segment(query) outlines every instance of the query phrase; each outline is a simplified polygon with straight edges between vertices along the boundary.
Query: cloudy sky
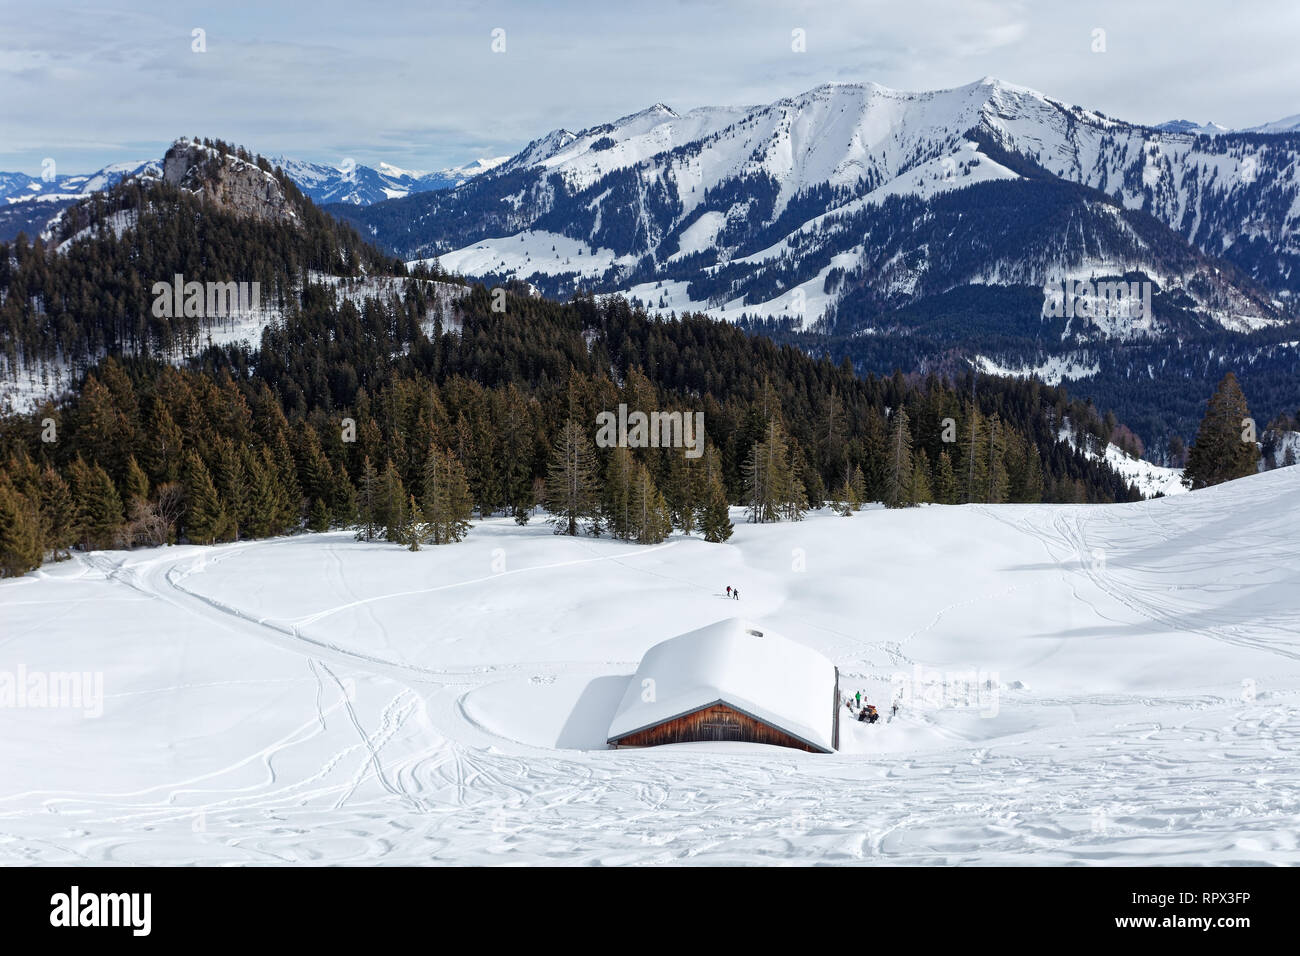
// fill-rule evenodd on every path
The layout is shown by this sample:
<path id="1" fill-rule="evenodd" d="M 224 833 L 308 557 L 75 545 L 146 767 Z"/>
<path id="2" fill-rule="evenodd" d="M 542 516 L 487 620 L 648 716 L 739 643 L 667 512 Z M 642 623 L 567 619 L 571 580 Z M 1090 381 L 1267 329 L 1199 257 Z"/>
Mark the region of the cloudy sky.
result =
<path id="1" fill-rule="evenodd" d="M 994 0 L 786 0 L 653 0 L 649 2 L 454 0 L 390 3 L 329 0 L 195 4 L 185 0 L 22 4 L 5 0 L 0 33 L 0 169 L 39 174 L 43 157 L 54 157 L 62 174 L 157 155 L 178 135 L 221 137 L 267 155 L 288 155 L 337 165 L 346 157 L 371 166 L 381 161 L 430 170 L 515 150 L 550 129 L 590 127 L 662 101 L 680 112 L 702 104 L 761 104 L 831 81 L 873 81 L 901 89 L 949 88 L 991 75 L 1131 121 L 1153 123 L 1178 117 L 1242 128 L 1300 112 L 1300 3 L 1290 0 L 1147 2 L 998 2 Z M 496 30 L 504 31 L 504 52 L 493 52 Z M 794 30 L 803 30 L 805 50 L 795 51 Z"/>

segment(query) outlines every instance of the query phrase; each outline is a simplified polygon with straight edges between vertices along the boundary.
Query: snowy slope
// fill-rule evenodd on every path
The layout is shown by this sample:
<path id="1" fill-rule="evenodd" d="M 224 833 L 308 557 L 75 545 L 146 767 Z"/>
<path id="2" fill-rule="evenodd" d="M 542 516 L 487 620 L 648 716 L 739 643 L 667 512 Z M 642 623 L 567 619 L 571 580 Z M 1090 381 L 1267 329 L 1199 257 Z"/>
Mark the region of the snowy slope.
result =
<path id="1" fill-rule="evenodd" d="M 798 525 L 739 526 L 726 546 L 675 537 L 659 548 L 553 536 L 545 526 L 482 521 L 463 544 L 413 553 L 339 533 L 219 547 L 91 554 L 0 585 L 0 671 L 102 673 L 102 717 L 77 708 L 0 708 L 0 863 L 876 863 L 1299 864 L 1300 724 L 1300 469 L 1286 468 L 1174 498 L 1114 506 L 963 506 L 813 516 Z M 603 736 L 638 661 L 655 642 L 739 613 L 827 656 L 840 668 L 842 687 L 883 705 L 902 695 L 900 716 L 872 727 L 847 722 L 838 755 L 818 755 L 734 743 L 610 752 Z M 743 611 L 722 594 L 727 583 L 742 589 Z"/>
<path id="2" fill-rule="evenodd" d="M 1165 496 L 1183 494 L 1188 490 L 1182 481 L 1183 469 L 1157 465 L 1140 458 L 1134 458 L 1113 443 L 1107 443 L 1103 454 L 1089 442 L 1082 445 L 1068 424 L 1059 431 L 1059 437 L 1084 452 L 1086 456 L 1094 460 L 1104 460 L 1110 468 L 1132 485 L 1146 498 L 1154 498 L 1157 494 Z"/>

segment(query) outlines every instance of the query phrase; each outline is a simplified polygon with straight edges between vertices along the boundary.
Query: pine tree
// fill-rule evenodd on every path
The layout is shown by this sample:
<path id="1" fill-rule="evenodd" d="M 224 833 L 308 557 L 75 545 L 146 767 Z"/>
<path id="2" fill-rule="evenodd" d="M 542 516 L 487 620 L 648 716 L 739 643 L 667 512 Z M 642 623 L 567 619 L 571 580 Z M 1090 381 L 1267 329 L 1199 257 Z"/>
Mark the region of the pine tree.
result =
<path id="1" fill-rule="evenodd" d="M 125 457 L 132 444 L 133 430 L 127 417 L 117 405 L 114 394 L 92 374 L 87 376 L 80 395 L 77 412 L 78 424 L 77 436 L 80 448 L 84 450 L 90 460 L 105 466 L 111 474 L 121 477 L 125 471 Z M 101 373 L 111 366 L 110 359 Z"/>
<path id="2" fill-rule="evenodd" d="M 821 468 L 825 474 L 833 475 L 839 473 L 847 464 L 845 457 L 845 424 L 846 418 L 843 400 L 835 386 L 832 385 L 819 428 Z"/>
<path id="3" fill-rule="evenodd" d="M 423 495 L 422 518 L 427 524 L 428 535 L 435 545 L 457 542 L 463 539 L 469 530 L 473 505 L 465 472 L 459 461 L 448 448 L 430 448 L 423 467 Z"/>
<path id="4" fill-rule="evenodd" d="M 357 521 L 357 511 L 356 490 L 349 477 L 345 466 L 341 462 L 336 466 L 331 503 L 332 515 L 335 523 L 341 526 L 351 526 Z"/>
<path id="5" fill-rule="evenodd" d="M 41 522 L 39 505 L 17 491 L 8 481 L 0 480 L 0 577 L 12 577 L 24 574 L 38 567 L 41 563 L 45 549 L 41 531 Z"/>
<path id="6" fill-rule="evenodd" d="M 862 501 L 884 501 L 885 476 L 889 438 L 886 422 L 880 412 L 873 408 L 868 408 L 861 422 L 862 433 L 859 443 L 859 452 L 851 457 L 862 466 L 864 482 Z"/>
<path id="7" fill-rule="evenodd" d="M 314 532 L 323 532 L 328 530 L 331 524 L 331 515 L 330 508 L 322 498 L 315 498 L 312 504 L 308 524 L 309 529 Z"/>
<path id="8" fill-rule="evenodd" d="M 380 482 L 378 473 L 368 455 L 364 457 L 357 498 L 358 515 L 361 526 L 358 537 L 363 540 L 370 541 L 374 540 L 379 519 Z"/>
<path id="9" fill-rule="evenodd" d="M 88 465 L 78 456 L 70 468 L 72 494 L 75 505 L 77 538 L 84 550 L 113 548 L 123 521 L 123 505 L 116 487 L 106 471 L 97 464 Z"/>
<path id="10" fill-rule="evenodd" d="M 379 498 L 376 518 L 379 524 L 383 526 L 385 540 L 396 543 L 405 543 L 405 534 L 409 520 L 408 503 L 409 496 L 392 459 L 388 459 L 379 481 Z"/>
<path id="11" fill-rule="evenodd" d="M 297 462 L 297 474 L 300 475 L 303 493 L 310 502 L 313 513 L 313 530 L 320 531 L 326 529 L 315 526 L 320 514 L 326 514 L 326 528 L 328 524 L 328 507 L 326 503 L 332 498 L 335 475 L 332 467 L 324 453 L 315 429 L 308 427 L 301 432 Z"/>
<path id="12" fill-rule="evenodd" d="M 913 467 L 911 447 L 911 438 L 906 411 L 900 407 L 894 413 L 894 422 L 889 441 L 886 462 L 884 504 L 890 508 L 905 507 L 912 503 L 910 496 L 913 480 Z"/>
<path id="13" fill-rule="evenodd" d="M 70 523 L 75 545 L 84 550 L 89 550 L 91 546 L 87 538 L 86 524 L 90 508 L 90 502 L 93 492 L 93 471 L 78 452 L 67 468 L 68 482 L 73 502 L 73 511 Z"/>
<path id="14" fill-rule="evenodd" d="M 529 404 L 514 383 L 509 383 L 501 399 L 502 411 L 501 450 L 504 470 L 506 503 L 518 523 L 526 524 L 531 506 L 533 474 L 536 443 L 534 426 Z"/>
<path id="15" fill-rule="evenodd" d="M 987 428 L 985 420 L 974 405 L 969 403 L 964 407 L 965 413 L 961 432 L 963 439 L 960 447 L 961 457 L 957 465 L 960 489 L 960 501 L 967 503 L 981 502 L 987 490 L 988 456 Z"/>
<path id="16" fill-rule="evenodd" d="M 859 464 L 854 464 L 846 480 L 846 488 L 847 494 L 845 499 L 852 507 L 853 511 L 860 511 L 867 498 L 867 491 L 866 480 L 862 469 Z"/>
<path id="17" fill-rule="evenodd" d="M 1022 442 L 1023 448 L 1020 467 L 1016 475 L 1011 494 L 1012 500 L 1023 503 L 1035 503 L 1043 500 L 1043 476 L 1041 458 L 1038 449 L 1031 441 L 1026 440 Z"/>
<path id="18" fill-rule="evenodd" d="M 148 478 L 138 463 L 134 455 L 130 455 L 127 460 L 126 467 L 125 488 L 127 501 L 132 502 L 138 500 L 147 500 L 149 496 L 149 482 Z"/>
<path id="19" fill-rule="evenodd" d="M 783 517 L 794 520 L 802 518 L 806 496 L 792 461 L 788 442 L 784 430 L 778 421 L 773 419 L 768 422 L 764 440 L 755 442 L 745 463 L 745 489 L 751 524 L 780 521 Z"/>
<path id="20" fill-rule="evenodd" d="M 674 525 L 688 536 L 696 530 L 697 516 L 704 490 L 704 467 L 702 458 L 692 458 L 669 452 L 668 485 L 665 495 L 672 513 Z M 703 435 L 698 439 L 703 442 Z"/>
<path id="21" fill-rule="evenodd" d="M 699 513 L 698 523 L 706 542 L 718 543 L 728 540 L 735 530 L 729 516 L 729 504 L 722 481 L 720 464 L 717 459 L 716 451 L 709 449 L 706 453 L 703 500 Z"/>
<path id="22" fill-rule="evenodd" d="M 429 529 L 422 510 L 412 494 L 408 499 L 405 511 L 405 522 L 399 534 L 398 541 L 406 545 L 411 552 L 418 552 L 422 541 L 429 537 Z"/>
<path id="23" fill-rule="evenodd" d="M 1007 431 L 999 416 L 995 413 L 987 420 L 987 462 L 985 470 L 985 481 L 984 502 L 989 503 L 1002 503 L 1006 501 L 1009 483 L 1008 473 L 1005 462 L 1005 453 L 1007 437 Z"/>
<path id="24" fill-rule="evenodd" d="M 145 452 L 146 466 L 154 479 L 158 484 L 179 481 L 182 458 L 183 433 L 173 418 L 163 398 L 158 396 L 154 401 L 149 424 Z"/>
<path id="25" fill-rule="evenodd" d="M 214 443 L 213 480 L 225 509 L 229 523 L 228 536 L 233 540 L 238 540 L 249 519 L 249 484 L 243 458 L 234 442 L 219 435 Z"/>
<path id="26" fill-rule="evenodd" d="M 1182 482 L 1189 488 L 1195 490 L 1257 473 L 1260 455 L 1259 449 L 1248 429 L 1250 416 L 1245 397 L 1234 374 L 1228 372 L 1209 401 L 1194 442 L 1188 453 Z"/>
<path id="27" fill-rule="evenodd" d="M 259 456 L 249 454 L 245 469 L 249 476 L 249 493 L 247 499 L 247 536 L 257 538 L 277 534 L 284 530 L 282 518 L 288 508 L 283 500 L 283 492 L 278 483 L 278 470 L 268 448 L 264 446 Z"/>
<path id="28" fill-rule="evenodd" d="M 602 496 L 602 511 L 608 529 L 613 536 L 622 539 L 630 539 L 633 535 L 632 504 L 632 488 L 636 467 L 629 449 L 624 446 L 616 446 L 610 450 Z"/>
<path id="29" fill-rule="evenodd" d="M 662 542 L 671 533 L 672 527 L 671 513 L 664 498 L 655 485 L 648 469 L 642 463 L 635 466 L 631 491 L 632 535 L 637 542 L 643 544 L 656 544 Z"/>
<path id="30" fill-rule="evenodd" d="M 69 484 L 48 464 L 41 472 L 40 483 L 40 513 L 45 546 L 52 550 L 55 561 L 67 557 L 78 536 L 76 506 Z"/>
<path id="31" fill-rule="evenodd" d="M 855 509 L 852 501 L 853 491 L 847 483 L 842 483 L 833 490 L 829 506 L 835 514 L 845 517 L 852 516 Z"/>
<path id="32" fill-rule="evenodd" d="M 183 464 L 183 479 L 186 496 L 185 535 L 192 543 L 211 544 L 224 539 L 228 531 L 229 519 L 207 466 L 193 449 L 185 453 Z"/>
<path id="33" fill-rule="evenodd" d="M 591 522 L 594 531 L 599 520 L 598 485 L 596 478 L 596 463 L 590 440 L 577 421 L 569 417 L 561 429 L 553 447 L 551 459 L 548 469 L 547 504 L 557 534 L 577 535 L 581 521 Z"/>
<path id="34" fill-rule="evenodd" d="M 933 492 L 934 500 L 940 503 L 952 505 L 957 504 L 958 498 L 957 481 L 949 453 L 946 450 L 940 453 L 934 469 Z"/>
<path id="35" fill-rule="evenodd" d="M 297 476 L 295 463 L 285 433 L 282 429 L 276 433 L 270 444 L 277 471 L 277 482 L 282 492 L 278 496 L 283 508 L 277 519 L 281 528 L 298 528 L 305 513 L 306 500 Z"/>
<path id="36" fill-rule="evenodd" d="M 933 495 L 929 477 L 930 471 L 929 459 L 925 451 L 922 449 L 917 451 L 913 465 L 911 482 L 908 493 L 908 498 L 912 504 L 918 504 L 929 503 L 933 501 Z"/>
<path id="37" fill-rule="evenodd" d="M 803 520 L 809 503 L 806 483 L 804 477 L 804 458 L 797 441 L 792 436 L 788 441 L 779 494 L 779 509 L 782 520 L 795 521 Z"/>

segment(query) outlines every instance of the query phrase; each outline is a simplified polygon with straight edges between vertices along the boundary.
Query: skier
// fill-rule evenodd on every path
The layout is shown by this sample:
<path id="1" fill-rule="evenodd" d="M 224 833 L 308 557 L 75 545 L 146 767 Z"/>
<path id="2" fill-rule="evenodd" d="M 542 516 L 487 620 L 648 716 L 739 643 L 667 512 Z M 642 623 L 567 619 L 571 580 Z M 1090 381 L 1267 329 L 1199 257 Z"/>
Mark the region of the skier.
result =
<path id="1" fill-rule="evenodd" d="M 726 590 L 728 599 L 729 598 L 731 598 L 732 591 L 732 587 L 727 585 Z"/>
<path id="2" fill-rule="evenodd" d="M 733 591 L 732 595 L 733 599 L 738 600 L 739 594 L 738 589 L 733 589 Z"/>

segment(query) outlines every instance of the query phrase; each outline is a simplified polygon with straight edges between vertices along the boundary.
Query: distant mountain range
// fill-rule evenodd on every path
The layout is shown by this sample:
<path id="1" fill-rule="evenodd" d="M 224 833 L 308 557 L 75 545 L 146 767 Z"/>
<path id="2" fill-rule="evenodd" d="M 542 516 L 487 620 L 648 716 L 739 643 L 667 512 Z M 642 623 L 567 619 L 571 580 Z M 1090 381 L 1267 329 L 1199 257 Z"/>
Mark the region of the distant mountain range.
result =
<path id="1" fill-rule="evenodd" d="M 143 174 L 156 176 L 161 174 L 161 159 L 114 163 L 90 174 L 57 175 L 53 166 L 47 176 L 35 177 L 17 172 L 0 172 L 0 199 L 10 204 L 36 198 L 48 201 L 77 198 L 109 188 L 129 176 Z"/>
<path id="2" fill-rule="evenodd" d="M 510 157 L 479 159 L 461 166 L 430 172 L 406 170 L 383 162 L 374 168 L 345 161 L 338 167 L 277 156 L 273 162 L 279 165 L 308 197 L 319 204 L 340 203 L 363 205 L 427 191 L 450 189 L 504 162 Z M 32 176 L 17 172 L 0 172 L 0 240 L 12 239 L 21 231 L 35 236 L 57 214 L 77 199 L 102 191 L 133 175 L 160 176 L 162 166 L 161 159 L 112 164 L 90 174 Z"/>
<path id="3" fill-rule="evenodd" d="M 471 178 L 492 169 L 506 161 L 509 157 L 479 159 L 466 165 L 430 172 L 407 170 L 382 162 L 375 168 L 345 162 L 338 167 L 279 157 L 271 161 L 281 166 L 298 187 L 316 203 L 345 203 L 362 206 L 389 199 L 400 198 L 417 193 L 455 188 Z"/>
<path id="4" fill-rule="evenodd" d="M 1201 124 L 1186 120 L 1176 120 L 1163 123 L 1155 127 L 1159 131 L 1197 134 L 1202 135 L 1220 135 L 1234 132 L 1274 134 L 1294 133 L 1300 131 L 1300 113 L 1282 119 L 1261 125 L 1233 130 L 1212 122 Z"/>

